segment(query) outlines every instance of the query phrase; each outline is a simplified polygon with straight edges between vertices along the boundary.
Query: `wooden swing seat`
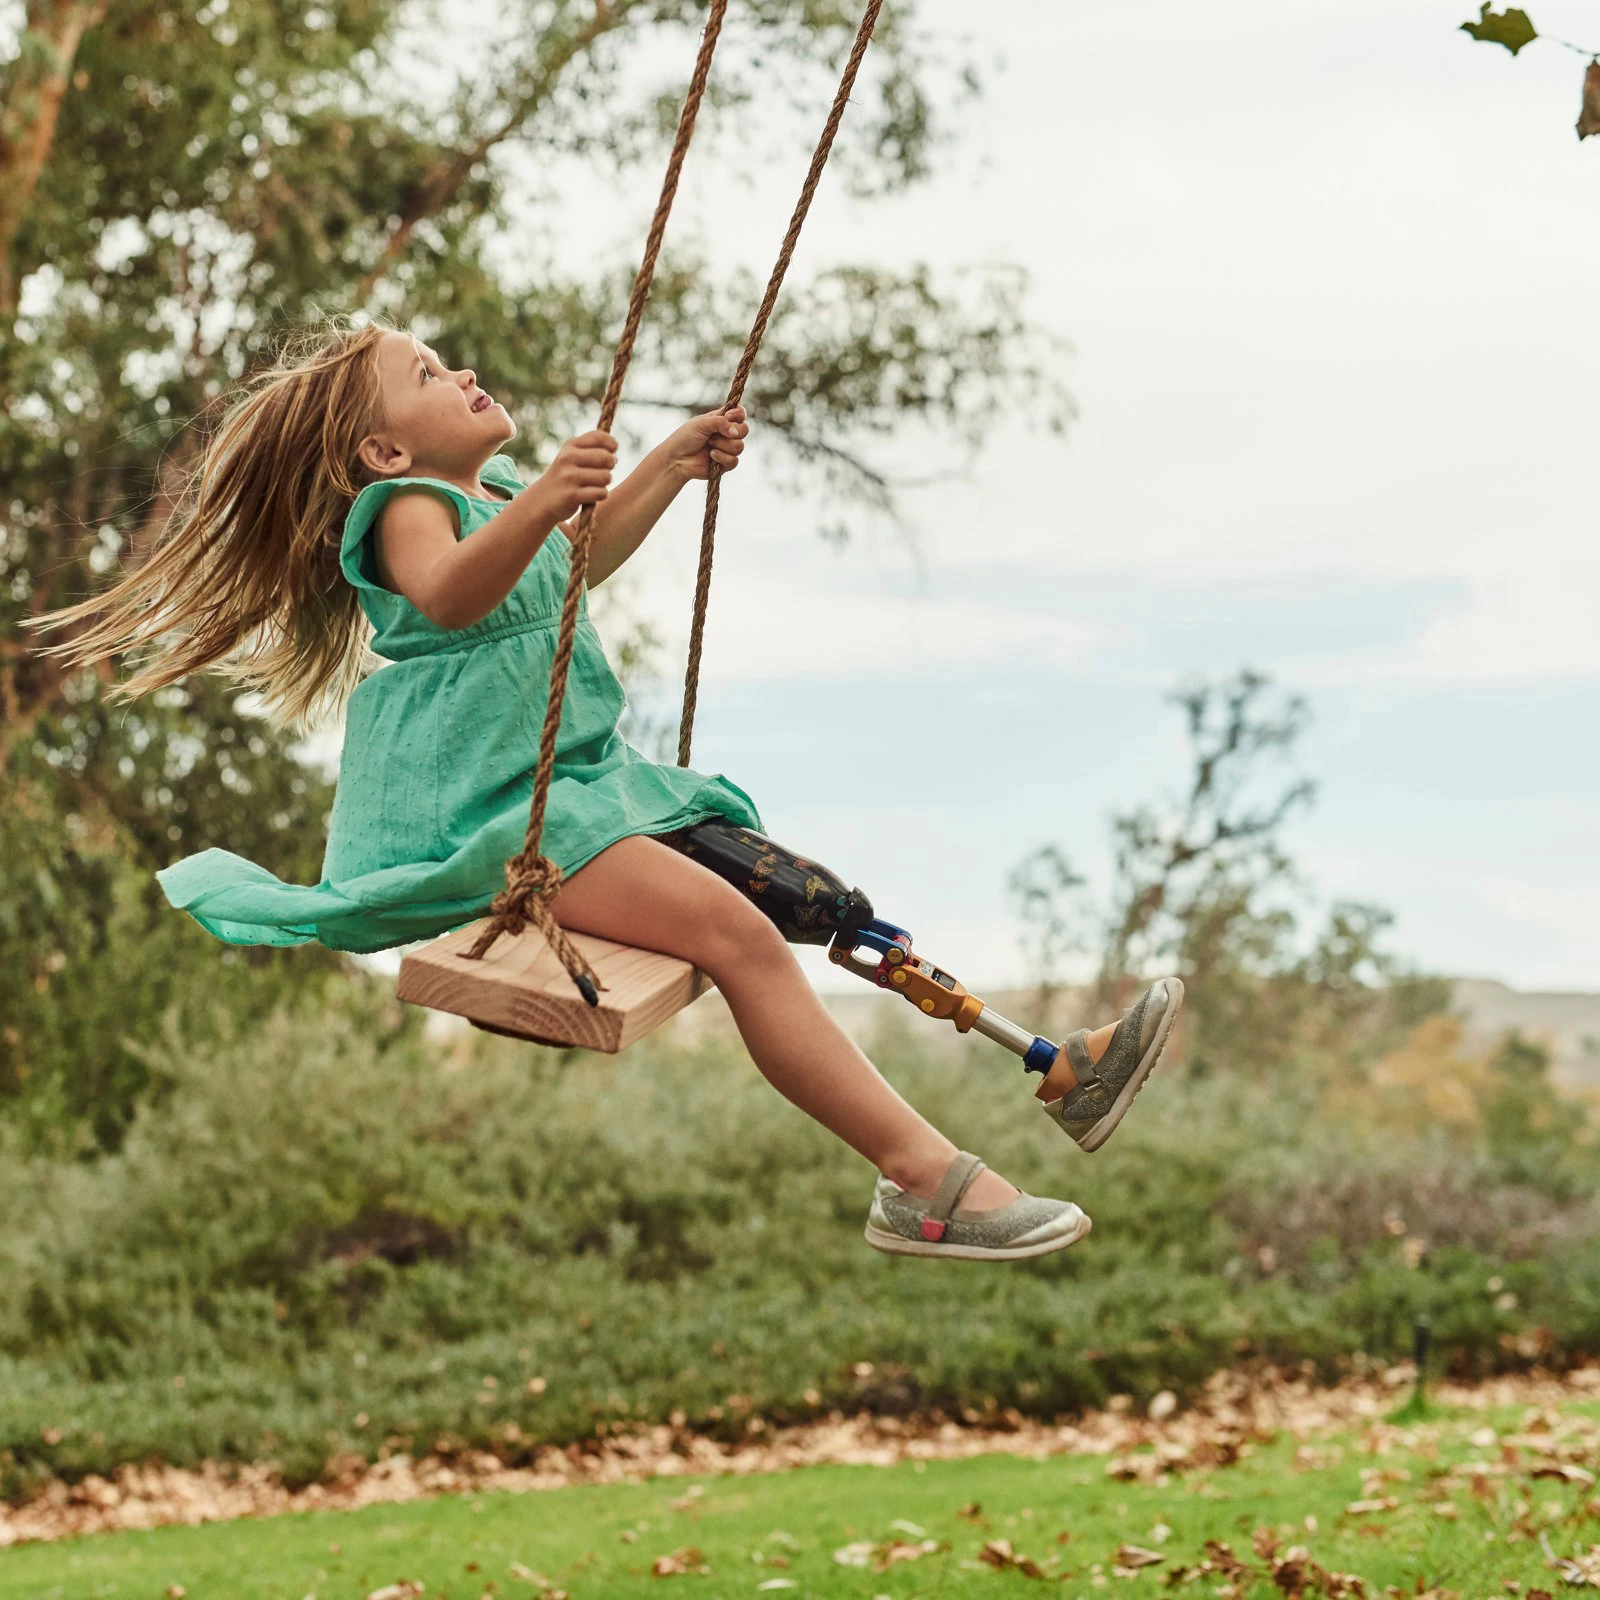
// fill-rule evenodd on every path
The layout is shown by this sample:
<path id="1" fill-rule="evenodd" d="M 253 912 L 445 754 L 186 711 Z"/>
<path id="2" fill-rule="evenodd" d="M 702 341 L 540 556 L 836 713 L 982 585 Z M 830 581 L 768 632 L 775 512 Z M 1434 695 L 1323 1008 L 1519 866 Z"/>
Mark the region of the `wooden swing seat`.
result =
<path id="1" fill-rule="evenodd" d="M 480 960 L 465 955 L 487 925 L 487 919 L 456 930 L 403 957 L 397 990 L 400 1000 L 467 1017 L 479 1028 L 542 1044 L 617 1054 L 712 987 L 709 977 L 685 960 L 583 934 L 569 935 L 602 983 L 599 1006 L 591 1008 L 574 988 L 571 977 L 543 935 L 532 925 L 516 936 L 502 935 Z"/>

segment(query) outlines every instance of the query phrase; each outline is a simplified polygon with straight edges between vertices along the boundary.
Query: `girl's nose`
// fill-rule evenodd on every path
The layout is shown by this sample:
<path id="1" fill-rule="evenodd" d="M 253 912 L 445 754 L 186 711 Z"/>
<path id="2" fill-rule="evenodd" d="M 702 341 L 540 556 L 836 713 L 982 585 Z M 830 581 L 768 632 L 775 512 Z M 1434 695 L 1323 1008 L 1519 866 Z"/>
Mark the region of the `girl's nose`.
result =
<path id="1" fill-rule="evenodd" d="M 471 369 L 464 369 L 462 374 L 465 383 L 465 387 L 470 388 L 476 385 L 476 373 Z"/>

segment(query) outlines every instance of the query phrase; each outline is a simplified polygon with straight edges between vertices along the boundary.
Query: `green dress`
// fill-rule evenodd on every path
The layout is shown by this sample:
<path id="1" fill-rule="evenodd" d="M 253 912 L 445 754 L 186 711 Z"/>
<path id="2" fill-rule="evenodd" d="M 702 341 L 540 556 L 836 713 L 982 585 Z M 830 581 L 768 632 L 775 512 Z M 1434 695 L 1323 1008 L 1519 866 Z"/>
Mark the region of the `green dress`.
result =
<path id="1" fill-rule="evenodd" d="M 438 479 L 400 478 L 365 487 L 346 516 L 340 563 L 375 628 L 373 649 L 392 663 L 370 673 L 349 699 L 339 774 L 321 880 L 315 887 L 285 883 L 252 861 L 215 847 L 186 858 L 157 874 L 167 898 L 230 944 L 287 945 L 315 941 L 341 950 L 372 951 L 434 936 L 482 915 L 504 883 L 504 863 L 522 847 L 571 548 L 560 529 L 553 530 L 506 599 L 481 621 L 459 630 L 441 629 L 378 580 L 370 535 L 386 498 L 402 483 L 425 483 L 450 499 L 459 511 L 461 538 L 469 537 L 507 503 L 470 496 Z M 718 816 L 759 831 L 762 824 L 752 799 L 726 778 L 652 763 L 627 744 L 616 731 L 625 698 L 588 616 L 587 593 L 583 595 L 541 847 L 568 876 L 624 836 L 665 834 Z M 523 487 L 514 463 L 497 455 L 481 471 L 482 480 L 513 495 Z"/>

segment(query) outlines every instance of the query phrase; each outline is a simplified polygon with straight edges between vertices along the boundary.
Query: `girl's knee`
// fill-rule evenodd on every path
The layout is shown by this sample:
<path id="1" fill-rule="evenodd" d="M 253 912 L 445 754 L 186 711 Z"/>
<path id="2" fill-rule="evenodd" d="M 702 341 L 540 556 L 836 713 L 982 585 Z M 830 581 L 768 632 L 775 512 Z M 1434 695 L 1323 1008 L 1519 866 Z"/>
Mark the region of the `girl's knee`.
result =
<path id="1" fill-rule="evenodd" d="M 715 902 L 698 933 L 698 939 L 702 952 L 696 963 L 717 982 L 719 969 L 755 960 L 764 961 L 788 955 L 787 943 L 778 929 L 758 907 L 731 886 L 722 884 L 725 893 L 712 897 Z"/>

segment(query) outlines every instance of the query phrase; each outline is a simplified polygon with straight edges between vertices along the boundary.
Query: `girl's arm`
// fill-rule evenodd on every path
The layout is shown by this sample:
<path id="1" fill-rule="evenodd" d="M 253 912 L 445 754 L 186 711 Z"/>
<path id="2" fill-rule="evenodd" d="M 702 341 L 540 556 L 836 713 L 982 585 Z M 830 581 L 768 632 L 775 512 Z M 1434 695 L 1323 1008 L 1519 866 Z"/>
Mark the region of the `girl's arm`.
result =
<path id="1" fill-rule="evenodd" d="M 463 629 L 484 618 L 507 597 L 554 527 L 586 504 L 603 502 L 615 460 L 615 439 L 597 430 L 563 443 L 549 469 L 465 540 L 458 539 L 451 511 L 434 490 L 410 489 L 394 492 L 382 512 L 375 540 L 380 581 L 403 595 L 438 628 Z"/>
<path id="2" fill-rule="evenodd" d="M 586 583 L 593 588 L 615 572 L 635 552 L 682 487 L 689 481 L 707 478 L 712 460 L 726 472 L 736 467 L 749 430 L 742 405 L 725 412 L 719 411 L 694 417 L 651 451 L 596 511 Z"/>

